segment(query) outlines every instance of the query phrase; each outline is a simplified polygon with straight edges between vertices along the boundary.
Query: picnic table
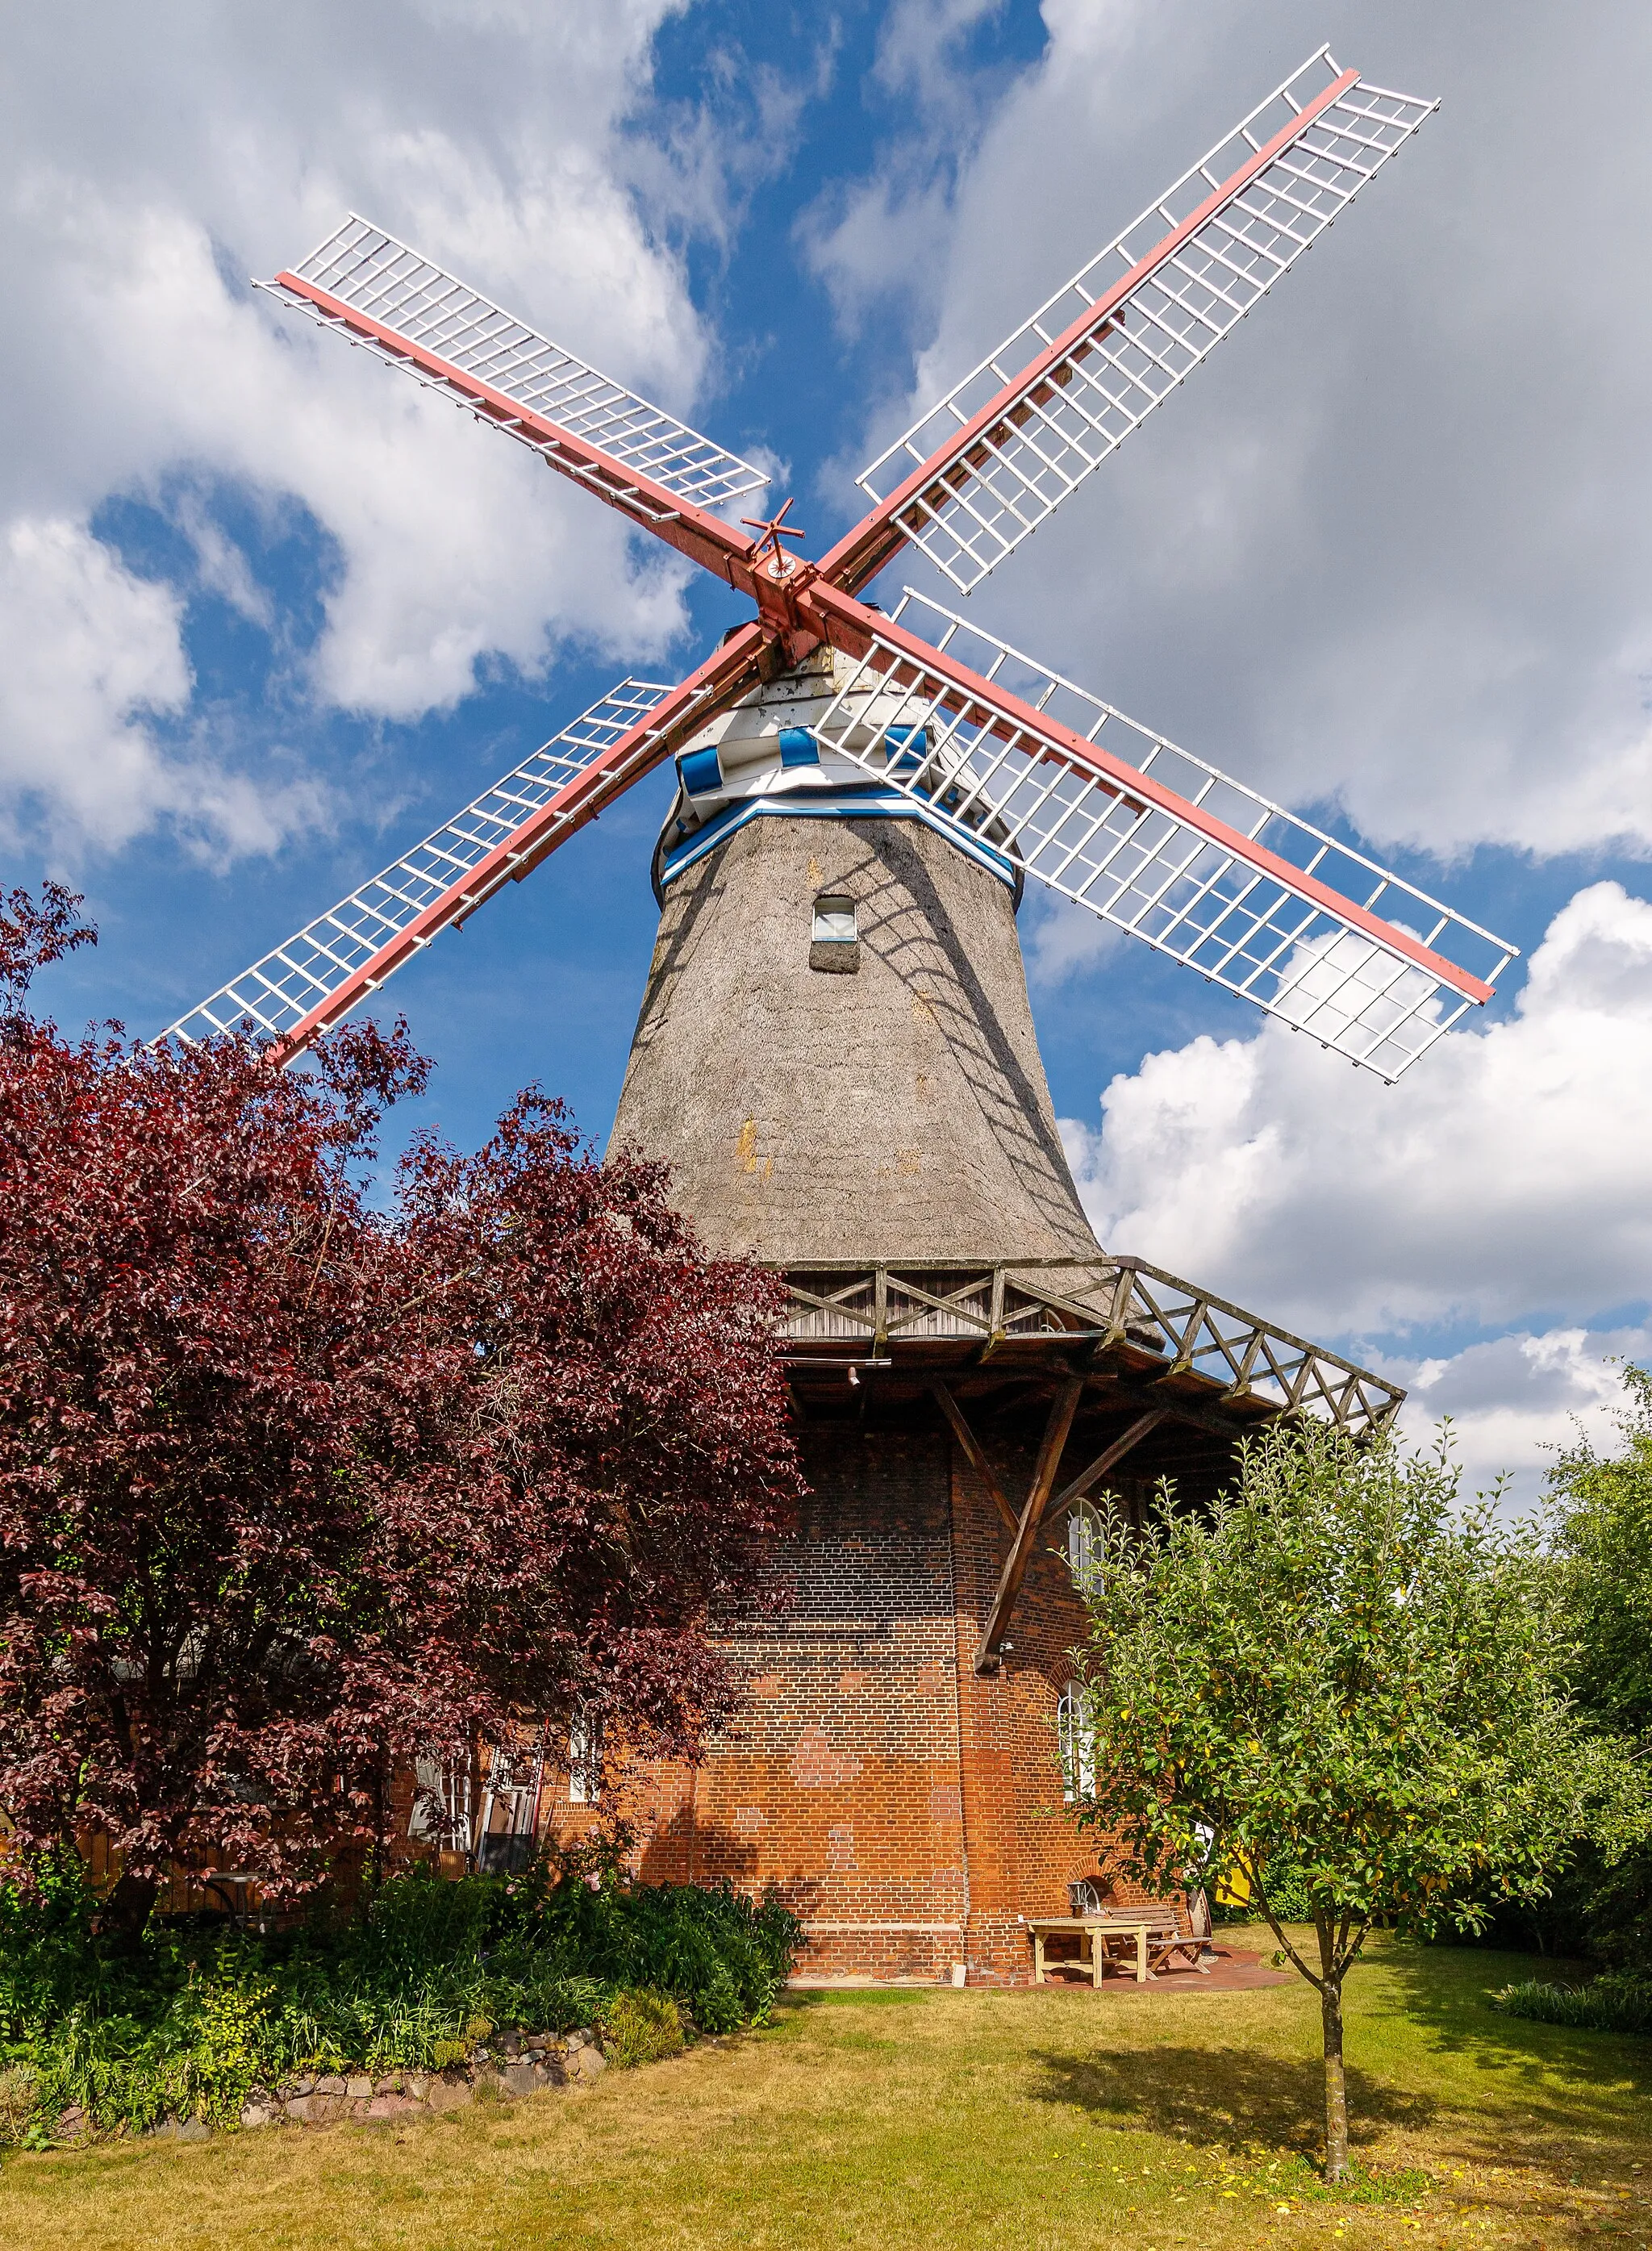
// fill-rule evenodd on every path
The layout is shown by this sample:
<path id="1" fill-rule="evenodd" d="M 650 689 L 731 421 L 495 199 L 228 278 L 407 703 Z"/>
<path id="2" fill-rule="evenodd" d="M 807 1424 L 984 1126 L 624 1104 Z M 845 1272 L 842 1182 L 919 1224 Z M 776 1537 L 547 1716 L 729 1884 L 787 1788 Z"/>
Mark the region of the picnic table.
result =
<path id="1" fill-rule="evenodd" d="M 1204 1938 L 1179 1931 L 1173 1918 L 1072 1915 L 1028 1919 L 1027 1926 L 1033 1940 L 1035 1984 L 1046 1983 L 1047 1957 L 1046 1941 L 1049 1936 L 1075 1935 L 1087 1948 L 1092 1985 L 1100 1987 L 1108 1962 L 1114 1960 L 1108 1942 L 1116 1938 L 1132 1941 L 1135 1979 L 1139 1984 L 1156 1980 L 1159 1970 L 1172 1964 L 1179 1953 L 1199 1975 L 1210 1974 L 1203 1957 Z M 1087 1958 L 1081 1950 L 1080 1963 Z"/>

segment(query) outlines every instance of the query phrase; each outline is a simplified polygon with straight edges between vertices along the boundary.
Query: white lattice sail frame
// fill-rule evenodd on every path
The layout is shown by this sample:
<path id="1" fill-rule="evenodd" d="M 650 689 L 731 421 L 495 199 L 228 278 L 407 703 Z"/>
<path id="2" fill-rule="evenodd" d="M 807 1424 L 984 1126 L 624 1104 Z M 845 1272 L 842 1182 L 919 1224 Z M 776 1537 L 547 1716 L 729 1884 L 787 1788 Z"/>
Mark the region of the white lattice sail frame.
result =
<path id="1" fill-rule="evenodd" d="M 950 582 L 966 593 L 1051 514 L 1239 322 L 1439 105 L 1378 87 L 1339 70 L 1326 47 L 1316 53 L 861 474 L 859 484 L 880 505 L 923 473 L 892 518 Z"/>
<path id="2" fill-rule="evenodd" d="M 372 223 L 354 213 L 291 272 L 329 297 L 616 462 L 697 507 L 714 514 L 769 482 L 766 474 L 594 368 Z M 278 279 L 259 286 L 322 326 L 335 325 L 326 308 Z M 351 338 L 433 388 L 443 388 L 439 374 L 424 371 L 389 346 L 352 329 Z M 529 427 L 499 425 L 537 453 L 545 451 L 543 440 Z"/>
<path id="3" fill-rule="evenodd" d="M 1489 993 L 1517 949 L 1369 859 L 923 595 L 908 588 L 889 622 L 902 640 L 877 632 L 813 731 L 820 741 L 886 783 L 944 811 L 1057 892 L 1392 1082 Z M 971 668 L 980 688 L 1007 691 L 1002 703 L 927 666 L 921 644 Z"/>
<path id="4" fill-rule="evenodd" d="M 162 1037 L 194 1042 L 251 1024 L 258 1033 L 287 1038 L 404 933 L 448 906 L 453 911 L 411 939 L 411 951 L 428 944 L 438 929 L 464 918 L 501 884 L 525 871 L 522 862 L 504 854 L 484 883 L 467 891 L 464 881 L 673 692 L 662 685 L 627 678 L 442 827 L 169 1027 Z M 533 864 L 559 841 L 559 824 L 554 821 L 534 836 Z M 403 948 L 384 974 L 407 957 Z M 360 987 L 363 995 L 377 988 L 370 981 Z"/>

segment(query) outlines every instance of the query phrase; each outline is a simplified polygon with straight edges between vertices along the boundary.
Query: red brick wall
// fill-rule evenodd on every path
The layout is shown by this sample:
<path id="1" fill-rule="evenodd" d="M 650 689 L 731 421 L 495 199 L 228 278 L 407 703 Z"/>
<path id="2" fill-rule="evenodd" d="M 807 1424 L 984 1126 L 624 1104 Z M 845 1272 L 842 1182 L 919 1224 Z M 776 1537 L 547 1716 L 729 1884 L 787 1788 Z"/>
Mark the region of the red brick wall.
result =
<path id="1" fill-rule="evenodd" d="M 647 1767 L 616 1782 L 604 1811 L 620 1805 L 639 1832 L 639 1873 L 647 1880 L 729 1880 L 755 1893 L 771 1884 L 806 1923 L 800 1972 L 947 1980 L 962 1961 L 972 1983 L 1023 1982 L 1031 1972 L 1024 1916 L 1066 1913 L 1068 1880 L 1098 1872 L 1096 1846 L 1064 1807 L 1054 1716 L 1085 1620 L 1063 1560 L 1066 1525 L 1050 1522 L 1033 1558 L 999 1673 L 981 1679 L 972 1666 L 1009 1537 L 978 1480 L 944 1433 L 813 1429 L 799 1434 L 811 1493 L 795 1541 L 781 1562 L 795 1587 L 791 1615 L 753 1630 L 733 1645 L 750 1690 L 741 1718 L 695 1770 Z M 592 1815 L 568 1804 L 565 1777 L 549 1789 L 556 1834 L 585 1829 Z M 1006 1492 L 1025 1492 L 1031 1460 L 1006 1457 L 999 1467 Z"/>

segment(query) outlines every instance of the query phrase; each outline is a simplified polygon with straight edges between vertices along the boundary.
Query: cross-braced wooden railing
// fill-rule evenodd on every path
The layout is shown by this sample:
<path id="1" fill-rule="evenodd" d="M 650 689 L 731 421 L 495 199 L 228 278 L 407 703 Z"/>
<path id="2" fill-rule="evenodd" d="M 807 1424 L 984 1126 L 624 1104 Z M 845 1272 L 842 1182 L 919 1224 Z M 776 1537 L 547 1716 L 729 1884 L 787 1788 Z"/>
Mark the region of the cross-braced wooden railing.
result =
<path id="1" fill-rule="evenodd" d="M 786 1337 L 804 1362 L 812 1346 L 849 1345 L 881 1360 L 904 1344 L 977 1341 L 984 1359 L 1028 1342 L 1154 1354 L 1165 1380 L 1189 1375 L 1202 1380 L 1214 1403 L 1246 1401 L 1282 1413 L 1311 1415 L 1352 1431 L 1375 1431 L 1393 1421 L 1406 1396 L 1402 1389 L 1351 1361 L 1138 1258 L 1122 1255 L 1091 1260 L 899 1264 L 842 1262 L 787 1271 Z"/>

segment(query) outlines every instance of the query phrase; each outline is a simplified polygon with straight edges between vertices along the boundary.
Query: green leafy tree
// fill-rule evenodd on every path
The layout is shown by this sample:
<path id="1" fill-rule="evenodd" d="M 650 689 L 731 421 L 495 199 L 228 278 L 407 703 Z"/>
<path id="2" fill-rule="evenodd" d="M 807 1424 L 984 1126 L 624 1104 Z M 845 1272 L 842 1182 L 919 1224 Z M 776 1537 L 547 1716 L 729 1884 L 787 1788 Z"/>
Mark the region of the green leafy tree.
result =
<path id="1" fill-rule="evenodd" d="M 1602 1452 L 1585 1434 L 1559 1454 L 1549 1475 L 1550 1531 L 1578 1659 L 1575 1686 L 1580 1711 L 1600 1728 L 1634 1743 L 1643 1763 L 1652 1757 L 1652 1374 L 1631 1364 L 1621 1370 L 1626 1399 L 1615 1418 L 1618 1444 Z M 1568 1882 L 1563 1937 L 1581 1929 L 1590 1944 L 1611 1964 L 1652 1970 L 1652 1851 L 1643 1846 L 1614 1859 L 1587 1837 L 1578 1840 L 1576 1864 Z"/>
<path id="2" fill-rule="evenodd" d="M 1389 1436 L 1361 1447 L 1324 1425 L 1276 1426 L 1245 1450 L 1236 1485 L 1207 1514 L 1177 1508 L 1166 1487 L 1144 1534 L 1107 1517 L 1082 1590 L 1094 1622 L 1089 1648 L 1078 1653 L 1093 1783 L 1080 1815 L 1113 1841 L 1122 1872 L 1160 1892 L 1179 1888 L 1192 1868 L 1236 1871 L 1292 1964 L 1321 1995 L 1325 2063 L 1326 2173 L 1336 2179 L 1348 2170 L 1342 1985 L 1375 1918 L 1417 1922 L 1442 1911 L 1469 1928 L 1485 1915 L 1476 1898 L 1541 1891 L 1555 1854 L 1582 1830 L 1628 1836 L 1639 1818 L 1635 1785 L 1612 1743 L 1586 1733 L 1568 1704 L 1557 1582 L 1530 1539 L 1502 1530 L 1487 1500 L 1460 1512 L 1446 1433 L 1431 1456 L 1404 1455 Z M 1292 1867 L 1310 1907 L 1314 1941 L 1301 1947 L 1267 1894 L 1269 1864 Z"/>

